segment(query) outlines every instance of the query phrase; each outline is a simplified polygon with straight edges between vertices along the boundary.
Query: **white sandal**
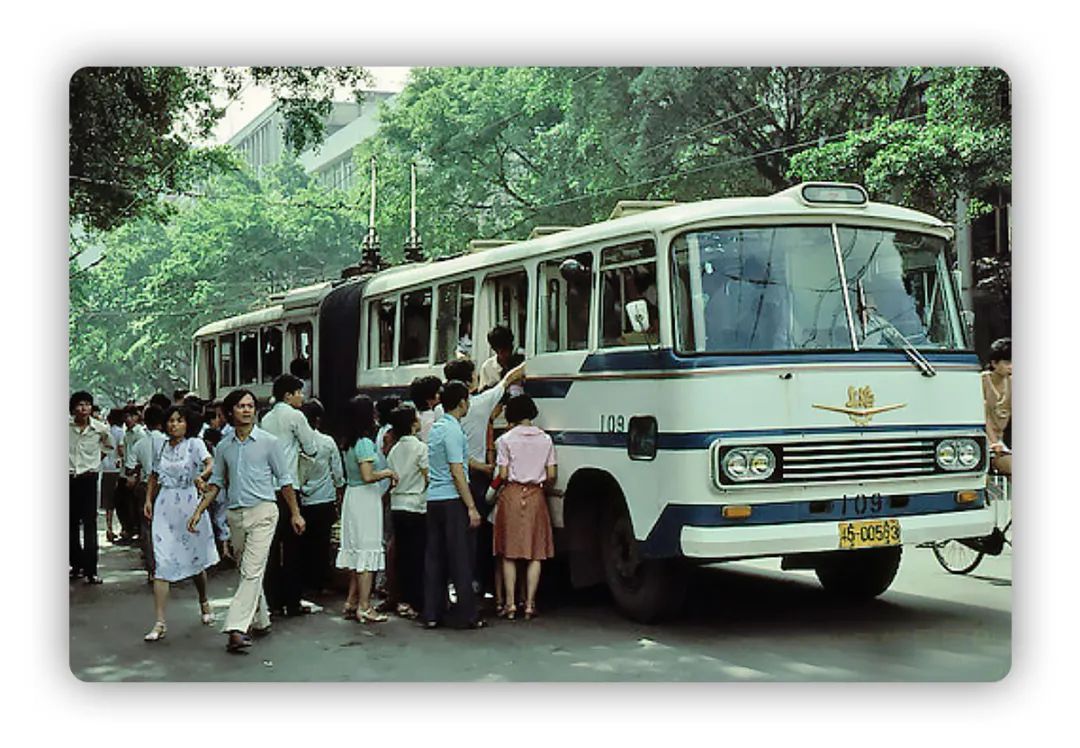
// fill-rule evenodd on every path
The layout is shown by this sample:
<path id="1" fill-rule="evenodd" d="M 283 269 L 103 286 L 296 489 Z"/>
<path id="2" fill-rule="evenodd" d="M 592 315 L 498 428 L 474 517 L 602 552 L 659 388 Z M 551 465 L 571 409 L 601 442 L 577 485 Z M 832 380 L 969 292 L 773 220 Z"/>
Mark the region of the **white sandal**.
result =
<path id="1" fill-rule="evenodd" d="M 165 637 L 167 629 L 166 624 L 161 621 L 157 621 L 149 633 L 144 636 L 144 641 L 151 642 L 159 641 Z"/>
<path id="2" fill-rule="evenodd" d="M 390 618 L 384 614 L 377 612 L 372 606 L 366 609 L 357 611 L 358 620 L 362 622 L 387 622 Z"/>

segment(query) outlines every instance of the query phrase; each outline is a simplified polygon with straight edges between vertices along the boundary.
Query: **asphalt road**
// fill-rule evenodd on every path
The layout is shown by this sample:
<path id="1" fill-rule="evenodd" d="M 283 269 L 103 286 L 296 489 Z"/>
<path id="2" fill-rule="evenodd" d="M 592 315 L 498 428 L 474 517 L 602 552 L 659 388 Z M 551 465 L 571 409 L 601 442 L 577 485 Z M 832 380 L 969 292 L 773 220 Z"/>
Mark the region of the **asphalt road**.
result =
<path id="1" fill-rule="evenodd" d="M 191 681 L 994 681 L 1008 673 L 1011 659 L 1011 553 L 985 560 L 973 575 L 958 577 L 943 572 L 929 550 L 907 547 L 895 584 L 879 600 L 857 605 L 838 602 L 825 595 L 811 572 L 781 572 L 775 560 L 712 566 L 694 572 L 684 615 L 673 621 L 649 627 L 622 618 L 602 591 L 579 591 L 541 597 L 541 616 L 531 622 L 489 620 L 490 626 L 481 631 L 425 630 L 396 617 L 386 624 L 360 624 L 339 618 L 342 596 L 316 600 L 325 610 L 305 617 L 275 621 L 271 636 L 258 640 L 247 655 L 227 655 L 219 628 L 200 625 L 194 587 L 190 582 L 173 586 L 167 639 L 150 645 L 141 640 L 154 621 L 151 594 L 135 550 L 102 544 L 102 586 L 70 583 L 70 666 L 76 677 L 88 681 L 146 680 Z M 235 584 L 235 571 L 211 573 L 210 594 L 219 623 Z"/>

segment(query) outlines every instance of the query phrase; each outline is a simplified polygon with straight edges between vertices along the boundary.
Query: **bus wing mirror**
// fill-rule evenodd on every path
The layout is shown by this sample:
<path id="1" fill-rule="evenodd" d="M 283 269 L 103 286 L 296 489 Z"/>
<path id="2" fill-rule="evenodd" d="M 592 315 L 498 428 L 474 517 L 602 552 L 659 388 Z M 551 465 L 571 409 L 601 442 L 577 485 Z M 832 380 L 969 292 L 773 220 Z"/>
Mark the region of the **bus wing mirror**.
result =
<path id="1" fill-rule="evenodd" d="M 626 303 L 626 309 L 633 331 L 639 333 L 643 333 L 648 331 L 650 324 L 647 301 L 640 299 Z"/>
<path id="2" fill-rule="evenodd" d="M 589 275 L 589 269 L 578 260 L 574 258 L 568 258 L 561 263 L 559 267 L 559 272 L 562 278 L 569 283 L 581 280 Z"/>

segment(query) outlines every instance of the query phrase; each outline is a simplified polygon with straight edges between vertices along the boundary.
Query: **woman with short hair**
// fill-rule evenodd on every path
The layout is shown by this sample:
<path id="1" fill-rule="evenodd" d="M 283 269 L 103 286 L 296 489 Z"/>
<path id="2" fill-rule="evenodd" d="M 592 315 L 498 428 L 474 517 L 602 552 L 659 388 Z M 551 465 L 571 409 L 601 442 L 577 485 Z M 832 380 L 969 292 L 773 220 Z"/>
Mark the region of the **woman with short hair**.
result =
<path id="1" fill-rule="evenodd" d="M 536 615 L 535 597 L 541 575 L 541 561 L 554 556 L 552 531 L 545 490 L 554 486 L 557 475 L 556 455 L 551 437 L 531 423 L 539 414 L 532 397 L 522 394 L 510 398 L 506 405 L 505 414 L 507 421 L 514 426 L 496 441 L 499 478 L 504 484 L 499 493 L 494 528 L 494 555 L 501 558 L 506 618 L 513 620 L 516 614 L 515 593 L 518 561 L 527 561 L 524 617 L 527 621 Z"/>
<path id="2" fill-rule="evenodd" d="M 152 468 L 148 479 L 144 515 L 150 521 L 154 561 L 153 581 L 156 622 L 144 639 L 149 642 L 159 641 L 166 636 L 165 610 L 171 583 L 193 577 L 199 598 L 202 624 L 209 625 L 213 620 L 207 596 L 207 582 L 206 569 L 219 561 L 210 518 L 202 515 L 194 532 L 188 530 L 188 522 L 199 503 L 213 468 L 213 460 L 201 439 L 195 438 L 201 426 L 198 417 L 183 406 L 173 405 L 165 412 L 165 427 L 167 440 L 158 454 L 152 455 Z"/>
<path id="3" fill-rule="evenodd" d="M 1009 444 L 1011 440 L 1011 379 L 1012 373 L 1011 338 L 1003 338 L 994 341 L 991 346 L 988 369 L 981 375 L 984 400 L 988 449 L 991 455 L 991 465 L 1000 473 L 1011 476 L 1012 453 Z"/>

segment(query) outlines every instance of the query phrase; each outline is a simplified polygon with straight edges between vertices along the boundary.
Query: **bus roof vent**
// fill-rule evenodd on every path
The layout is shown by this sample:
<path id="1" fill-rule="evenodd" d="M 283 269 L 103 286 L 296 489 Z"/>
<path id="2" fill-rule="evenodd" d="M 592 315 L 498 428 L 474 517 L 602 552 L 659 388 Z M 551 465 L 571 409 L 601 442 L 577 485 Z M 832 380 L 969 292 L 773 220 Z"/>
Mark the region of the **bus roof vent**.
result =
<path id="1" fill-rule="evenodd" d="M 494 239 L 474 239 L 469 242 L 468 249 L 470 253 L 482 251 L 510 244 L 516 243 L 516 240 Z"/>
<path id="2" fill-rule="evenodd" d="M 528 237 L 528 240 L 550 235 L 574 228 L 574 226 L 535 226 L 532 230 Z"/>
<path id="3" fill-rule="evenodd" d="M 622 200 L 617 202 L 608 220 L 612 220 L 637 214 L 651 210 L 677 205 L 677 201 L 667 200 Z"/>

